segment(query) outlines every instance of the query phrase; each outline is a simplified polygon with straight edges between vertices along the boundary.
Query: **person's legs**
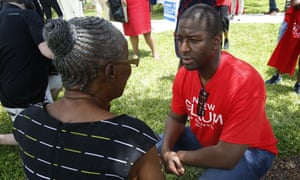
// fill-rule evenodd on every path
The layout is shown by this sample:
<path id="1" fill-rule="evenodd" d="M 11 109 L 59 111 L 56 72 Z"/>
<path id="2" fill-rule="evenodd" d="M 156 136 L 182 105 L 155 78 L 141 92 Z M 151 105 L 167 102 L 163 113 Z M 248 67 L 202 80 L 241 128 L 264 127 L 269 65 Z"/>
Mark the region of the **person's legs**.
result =
<path id="1" fill-rule="evenodd" d="M 38 1 L 39 0 L 33 0 L 33 1 L 35 8 L 39 15 L 41 15 L 41 16 L 44 20 L 44 14 L 40 5 Z"/>
<path id="2" fill-rule="evenodd" d="M 144 34 L 144 38 L 147 44 L 150 48 L 152 52 L 152 54 L 154 58 L 154 59 L 159 60 L 160 58 L 160 57 L 155 46 L 155 45 L 151 32 L 146 33 Z"/>
<path id="3" fill-rule="evenodd" d="M 102 7 L 100 3 L 100 0 L 94 0 L 92 1 L 94 4 L 96 9 L 97 15 L 97 16 L 102 17 L 103 12 L 102 11 Z"/>
<path id="4" fill-rule="evenodd" d="M 277 7 L 276 1 L 274 0 L 269 0 L 269 6 L 270 10 L 269 8 L 270 12 L 274 11 L 278 12 L 279 10 Z"/>
<path id="5" fill-rule="evenodd" d="M 130 36 L 129 38 L 133 49 L 134 55 L 139 56 L 139 46 L 138 48 L 139 41 L 139 37 L 137 36 Z"/>
<path id="6" fill-rule="evenodd" d="M 219 10 L 220 10 L 220 14 L 222 18 L 223 29 L 224 39 L 224 44 L 223 48 L 225 49 L 229 49 L 229 36 L 228 38 L 229 30 L 229 25 L 230 23 L 228 11 L 229 7 L 225 5 L 223 6 L 221 6 Z"/>
<path id="7" fill-rule="evenodd" d="M 275 74 L 269 79 L 264 83 L 269 84 L 276 84 L 281 82 L 282 81 L 282 77 L 278 70 L 277 70 Z M 278 42 L 279 42 L 287 28 L 287 24 L 288 26 L 287 22 L 283 21 L 279 29 L 278 38 Z"/>
<path id="8" fill-rule="evenodd" d="M 224 34 L 224 44 L 223 48 L 225 49 L 229 49 L 229 44 L 228 35 L 228 31 L 225 31 Z"/>
<path id="9" fill-rule="evenodd" d="M 52 14 L 50 5 L 48 1 L 46 0 L 40 0 L 41 6 L 42 4 L 42 9 L 46 16 L 46 19 L 51 19 L 52 18 Z"/>
<path id="10" fill-rule="evenodd" d="M 273 84 L 277 84 L 281 82 L 282 81 L 282 77 L 278 70 L 276 70 L 276 73 L 269 79 L 265 81 L 265 84 L 271 84 L 269 85 Z"/>
<path id="11" fill-rule="evenodd" d="M 244 0 L 239 0 L 239 5 L 238 12 L 238 16 L 241 16 L 243 14 L 244 10 Z"/>
<path id="12" fill-rule="evenodd" d="M 183 150 L 195 150 L 201 148 L 201 146 L 194 134 L 192 132 L 190 128 L 191 127 L 186 127 L 184 132 L 183 134 L 176 143 L 173 149 L 174 151 Z M 161 139 L 156 145 L 158 149 L 159 153 L 161 153 L 161 151 L 163 140 L 163 134 L 161 134 L 160 137 Z"/>
<path id="13" fill-rule="evenodd" d="M 288 26 L 287 22 L 283 21 L 279 29 L 278 38 L 278 42 L 279 42 L 286 30 Z"/>
<path id="14" fill-rule="evenodd" d="M 244 155 L 240 161 L 234 168 L 230 170 L 209 168 L 205 170 L 199 178 L 199 180 L 208 180 L 215 179 L 230 180 L 235 179 L 250 180 L 259 179 L 264 176 L 271 167 L 274 159 L 275 155 L 270 152 L 262 150 L 254 149 L 247 149 Z"/>
<path id="15" fill-rule="evenodd" d="M 236 12 L 236 7 L 237 5 L 236 4 L 237 0 L 232 0 L 231 7 L 231 17 L 235 16 Z"/>
<path id="16" fill-rule="evenodd" d="M 300 61 L 298 57 L 298 71 L 297 78 L 297 82 L 295 83 L 294 90 L 299 96 L 300 94 Z"/>
<path id="17" fill-rule="evenodd" d="M 102 7 L 102 16 L 103 18 L 108 20 L 109 18 L 109 8 L 107 4 L 107 0 L 100 0 L 100 3 Z"/>
<path id="18" fill-rule="evenodd" d="M 61 9 L 57 1 L 58 0 L 50 0 L 49 2 L 51 6 L 55 11 L 59 17 L 60 18 L 64 17 L 63 16 L 63 14 Z"/>

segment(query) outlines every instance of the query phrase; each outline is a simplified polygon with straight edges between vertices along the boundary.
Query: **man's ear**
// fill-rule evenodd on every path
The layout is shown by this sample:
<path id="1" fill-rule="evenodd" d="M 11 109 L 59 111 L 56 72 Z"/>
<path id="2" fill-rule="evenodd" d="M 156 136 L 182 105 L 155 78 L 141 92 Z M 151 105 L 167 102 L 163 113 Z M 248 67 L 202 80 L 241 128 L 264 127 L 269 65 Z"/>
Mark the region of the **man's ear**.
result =
<path id="1" fill-rule="evenodd" d="M 222 39 L 222 33 L 218 33 L 220 34 L 215 35 L 213 39 L 213 49 L 217 50 L 221 49 L 219 48 L 222 47 L 222 41 L 223 37 Z"/>
<path id="2" fill-rule="evenodd" d="M 105 68 L 105 77 L 110 78 L 114 78 L 115 74 L 115 72 L 114 65 L 112 64 L 108 64 Z"/>

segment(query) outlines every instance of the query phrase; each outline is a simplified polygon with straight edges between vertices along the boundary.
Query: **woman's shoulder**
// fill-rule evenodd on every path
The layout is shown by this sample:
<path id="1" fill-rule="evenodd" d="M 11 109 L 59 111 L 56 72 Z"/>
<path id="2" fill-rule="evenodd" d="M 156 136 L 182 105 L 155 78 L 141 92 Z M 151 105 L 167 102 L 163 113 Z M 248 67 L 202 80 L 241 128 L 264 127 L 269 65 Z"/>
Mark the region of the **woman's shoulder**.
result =
<path id="1" fill-rule="evenodd" d="M 123 114 L 121 115 L 116 117 L 108 121 L 104 121 L 102 122 L 111 123 L 116 123 L 123 131 L 127 131 L 131 134 L 138 134 L 147 139 L 156 143 L 158 142 L 158 137 L 155 133 L 152 128 L 143 121 L 142 120 L 127 114 Z"/>

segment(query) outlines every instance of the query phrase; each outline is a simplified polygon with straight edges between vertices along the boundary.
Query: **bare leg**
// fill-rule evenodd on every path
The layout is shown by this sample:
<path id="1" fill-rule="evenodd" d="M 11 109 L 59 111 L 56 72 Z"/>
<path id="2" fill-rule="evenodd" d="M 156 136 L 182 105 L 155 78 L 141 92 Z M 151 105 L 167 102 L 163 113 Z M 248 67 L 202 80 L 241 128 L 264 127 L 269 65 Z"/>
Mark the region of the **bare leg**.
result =
<path id="1" fill-rule="evenodd" d="M 152 54 L 155 60 L 159 60 L 160 58 L 160 57 L 155 46 L 153 38 L 151 34 L 151 32 L 147 33 L 145 33 L 144 36 L 144 38 L 147 44 L 150 48 L 152 52 Z"/>
<path id="2" fill-rule="evenodd" d="M 14 134 L 0 134 L 0 145 L 17 145 L 17 143 L 13 135 Z"/>
<path id="3" fill-rule="evenodd" d="M 138 48 L 139 41 L 139 37 L 137 36 L 130 36 L 130 38 L 131 44 L 134 52 L 134 56 L 135 55 L 139 56 L 139 46 Z"/>

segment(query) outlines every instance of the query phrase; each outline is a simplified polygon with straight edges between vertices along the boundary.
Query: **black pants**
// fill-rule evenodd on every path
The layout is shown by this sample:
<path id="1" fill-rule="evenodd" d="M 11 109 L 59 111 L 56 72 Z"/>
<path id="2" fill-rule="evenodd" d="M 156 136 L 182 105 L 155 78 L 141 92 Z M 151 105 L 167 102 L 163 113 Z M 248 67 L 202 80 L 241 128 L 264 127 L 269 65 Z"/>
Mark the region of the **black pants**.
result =
<path id="1" fill-rule="evenodd" d="M 229 22 L 230 24 L 229 20 L 230 22 L 229 17 L 229 7 L 224 5 L 225 6 L 216 6 L 215 8 L 217 12 L 218 12 L 222 19 L 223 32 L 228 32 L 229 30 Z"/>
<path id="2" fill-rule="evenodd" d="M 46 15 L 46 19 L 51 19 L 52 17 L 51 7 L 52 7 L 60 18 L 61 16 L 62 18 L 63 14 L 61 10 L 57 1 L 58 0 L 40 0 L 40 2 L 42 6 L 44 14 Z"/>

